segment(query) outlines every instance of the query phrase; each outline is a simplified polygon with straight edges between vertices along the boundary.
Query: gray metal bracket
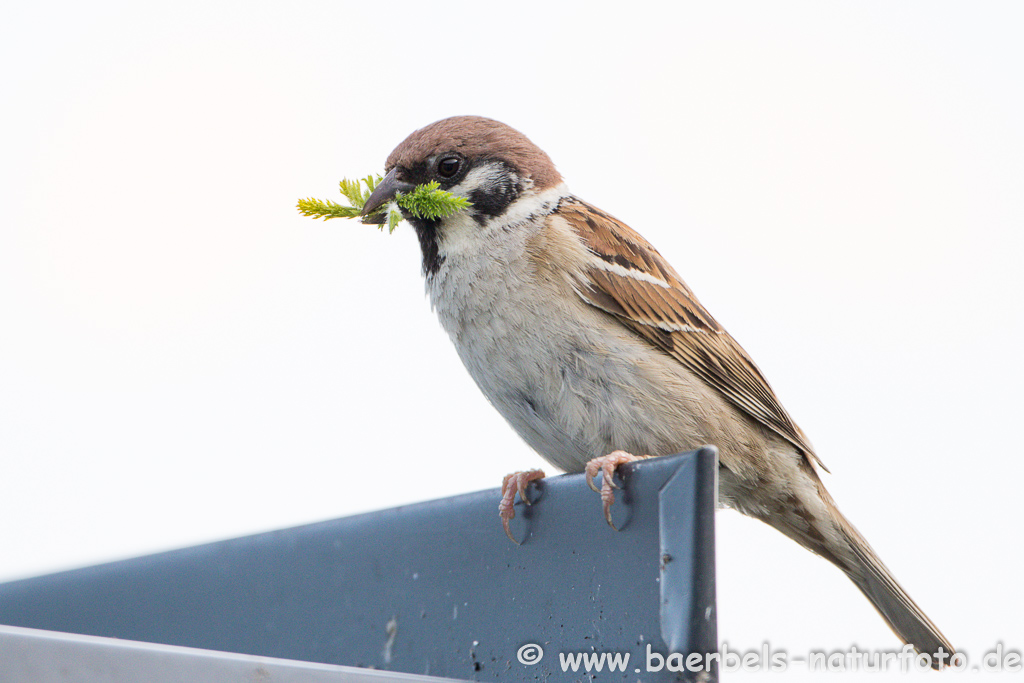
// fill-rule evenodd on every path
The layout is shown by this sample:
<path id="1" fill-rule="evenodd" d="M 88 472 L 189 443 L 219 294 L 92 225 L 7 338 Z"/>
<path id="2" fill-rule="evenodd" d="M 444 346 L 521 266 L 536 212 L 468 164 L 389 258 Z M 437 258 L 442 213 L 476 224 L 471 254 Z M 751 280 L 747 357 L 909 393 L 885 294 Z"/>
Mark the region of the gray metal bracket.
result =
<path id="1" fill-rule="evenodd" d="M 638 680 L 679 680 L 679 673 L 646 671 L 647 652 L 709 653 L 717 649 L 714 565 L 714 512 L 716 500 L 717 453 L 712 447 L 695 452 L 634 463 L 622 468 L 624 484 L 613 510 L 618 532 L 608 527 L 600 511 L 600 501 L 578 474 L 549 478 L 531 488 L 532 506 L 517 504 L 512 529 L 523 545 L 515 546 L 503 534 L 497 518 L 498 492 L 491 490 L 189 548 L 0 585 L 0 624 L 320 663 L 365 667 L 468 680 L 578 680 L 591 675 L 562 671 L 560 653 L 630 653 L 627 671 L 598 673 L 602 680 Z M 545 655 L 525 665 L 518 654 L 530 655 L 529 645 L 540 645 Z"/>

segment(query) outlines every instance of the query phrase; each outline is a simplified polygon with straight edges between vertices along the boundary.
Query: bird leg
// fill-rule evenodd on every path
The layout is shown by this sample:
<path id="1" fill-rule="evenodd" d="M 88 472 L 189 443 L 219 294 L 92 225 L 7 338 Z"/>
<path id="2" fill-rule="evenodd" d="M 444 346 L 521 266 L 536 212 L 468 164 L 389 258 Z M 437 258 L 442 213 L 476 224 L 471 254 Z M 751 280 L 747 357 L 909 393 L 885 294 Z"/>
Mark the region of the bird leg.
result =
<path id="1" fill-rule="evenodd" d="M 544 471 L 540 469 L 533 470 L 515 472 L 505 476 L 502 483 L 502 496 L 499 505 L 499 516 L 506 534 L 513 543 L 520 545 L 513 536 L 510 530 L 509 523 L 515 517 L 514 504 L 517 491 L 520 498 L 527 506 L 532 504 L 526 492 L 529 483 L 546 477 Z"/>
<path id="2" fill-rule="evenodd" d="M 614 481 L 615 470 L 621 465 L 628 463 L 650 458 L 650 455 L 637 456 L 618 449 L 607 455 L 590 460 L 585 467 L 586 479 L 591 489 L 600 493 L 605 518 L 610 527 L 617 530 L 612 520 L 610 509 L 615 500 L 614 489 L 619 488 Z M 602 484 L 599 490 L 592 480 L 600 471 L 602 475 Z"/>

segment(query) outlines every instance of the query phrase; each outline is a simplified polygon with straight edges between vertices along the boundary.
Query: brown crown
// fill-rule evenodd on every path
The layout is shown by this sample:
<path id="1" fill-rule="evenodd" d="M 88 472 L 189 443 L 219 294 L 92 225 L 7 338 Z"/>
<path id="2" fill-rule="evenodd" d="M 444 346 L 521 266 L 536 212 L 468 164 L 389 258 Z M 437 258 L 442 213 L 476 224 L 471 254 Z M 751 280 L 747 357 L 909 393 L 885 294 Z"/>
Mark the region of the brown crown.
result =
<path id="1" fill-rule="evenodd" d="M 520 174 L 533 180 L 535 190 L 544 190 L 561 182 L 561 177 L 548 155 L 535 145 L 523 134 L 505 124 L 492 119 L 476 116 L 456 116 L 437 121 L 410 134 L 389 156 L 386 163 L 387 172 L 397 165 L 408 168 L 439 153 L 456 151 L 471 159 L 478 158 L 493 158 L 502 160 L 517 169 Z"/>

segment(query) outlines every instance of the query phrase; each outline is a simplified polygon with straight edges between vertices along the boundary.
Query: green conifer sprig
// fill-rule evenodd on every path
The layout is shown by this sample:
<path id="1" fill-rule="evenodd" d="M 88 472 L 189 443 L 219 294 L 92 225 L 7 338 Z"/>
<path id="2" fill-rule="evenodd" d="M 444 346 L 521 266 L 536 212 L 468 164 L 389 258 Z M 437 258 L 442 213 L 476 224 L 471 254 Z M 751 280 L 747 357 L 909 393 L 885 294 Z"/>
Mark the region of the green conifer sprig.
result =
<path id="1" fill-rule="evenodd" d="M 368 198 L 375 188 L 383 180 L 381 176 L 370 175 L 356 180 L 343 179 L 339 184 L 341 194 L 350 202 L 349 207 L 330 200 L 321 200 L 313 198 L 299 199 L 296 207 L 302 215 L 327 220 L 333 218 L 358 218 Z M 421 218 L 434 219 L 447 217 L 472 205 L 467 199 L 442 190 L 436 180 L 416 186 L 410 193 L 396 193 L 395 202 L 415 216 Z M 379 224 L 383 230 L 382 212 L 389 211 L 386 219 L 390 234 L 402 219 L 401 213 L 393 208 L 383 207 L 369 216 L 363 217 L 361 222 Z"/>
<path id="2" fill-rule="evenodd" d="M 397 195 L 397 203 L 418 218 L 434 219 L 447 217 L 472 205 L 469 200 L 446 191 L 440 190 L 440 185 L 436 180 L 416 186 L 410 193 Z"/>

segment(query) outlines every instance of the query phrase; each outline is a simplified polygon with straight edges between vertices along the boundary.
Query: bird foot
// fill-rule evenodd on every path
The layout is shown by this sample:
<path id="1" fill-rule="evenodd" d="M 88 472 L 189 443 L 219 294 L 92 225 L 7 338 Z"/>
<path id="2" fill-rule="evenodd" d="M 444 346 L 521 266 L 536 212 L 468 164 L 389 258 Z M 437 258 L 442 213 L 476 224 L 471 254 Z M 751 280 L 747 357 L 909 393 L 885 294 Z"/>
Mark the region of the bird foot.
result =
<path id="1" fill-rule="evenodd" d="M 516 493 L 518 493 L 521 500 L 527 505 L 533 504 L 527 495 L 526 489 L 531 482 L 545 478 L 544 470 L 537 469 L 533 470 L 515 472 L 505 476 L 502 483 L 502 496 L 499 505 L 499 515 L 505 532 L 509 539 L 517 545 L 521 545 L 512 535 L 509 524 L 515 516 L 514 506 Z"/>
<path id="2" fill-rule="evenodd" d="M 615 500 L 614 489 L 619 488 L 614 481 L 614 477 L 616 470 L 620 465 L 650 458 L 650 455 L 637 456 L 618 449 L 607 455 L 590 460 L 585 467 L 586 480 L 591 489 L 600 494 L 602 502 L 604 515 L 607 522 L 612 528 L 617 530 L 611 516 L 611 507 Z M 600 490 L 595 485 L 593 479 L 600 471 L 602 475 L 602 484 Z"/>

